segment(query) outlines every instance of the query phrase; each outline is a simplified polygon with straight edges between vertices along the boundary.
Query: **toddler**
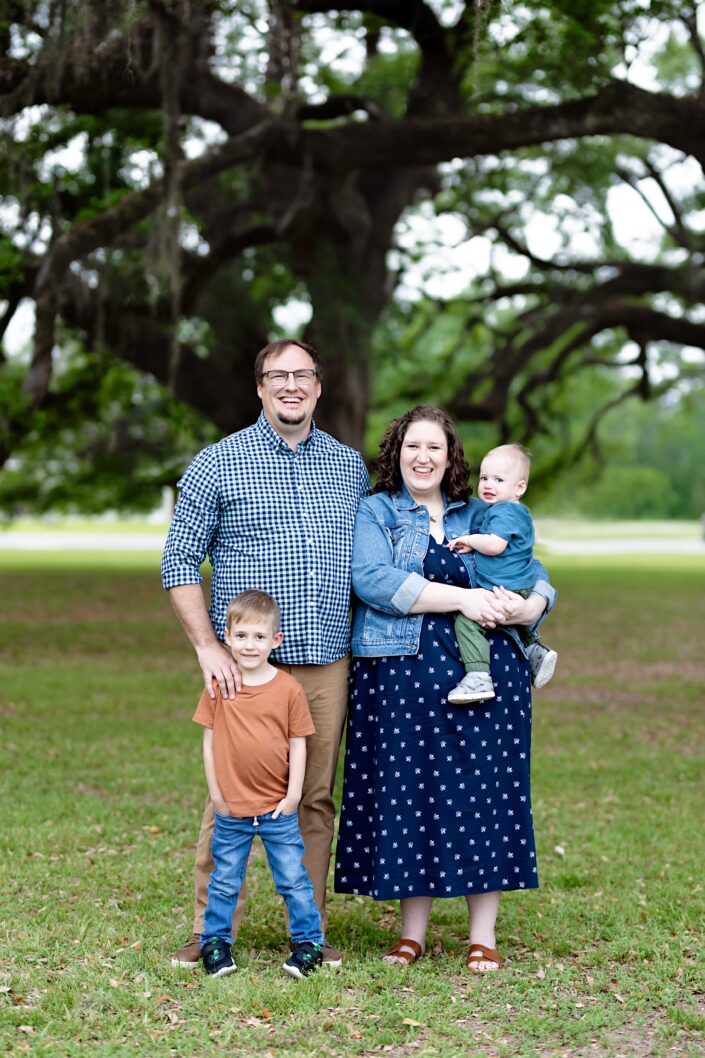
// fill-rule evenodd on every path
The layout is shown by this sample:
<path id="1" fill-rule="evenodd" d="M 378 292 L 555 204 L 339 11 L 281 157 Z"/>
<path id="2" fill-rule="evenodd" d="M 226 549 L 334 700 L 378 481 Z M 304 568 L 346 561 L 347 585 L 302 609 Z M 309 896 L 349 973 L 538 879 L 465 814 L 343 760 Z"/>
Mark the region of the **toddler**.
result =
<path id="1" fill-rule="evenodd" d="M 479 532 L 461 536 L 448 543 L 448 548 L 464 552 L 473 552 L 478 586 L 491 590 L 495 586 L 506 588 L 526 598 L 531 594 L 534 585 L 533 558 L 534 529 L 530 511 L 518 500 L 526 492 L 530 467 L 528 454 L 519 444 L 506 444 L 489 451 L 482 461 L 478 485 L 478 496 L 488 504 Z M 448 702 L 455 704 L 469 704 L 495 698 L 490 669 L 489 647 L 483 628 L 460 613 L 455 619 L 455 631 L 466 673 L 461 683 L 448 694 Z M 543 687 L 552 677 L 557 659 L 557 653 L 541 643 L 536 635 L 523 626 L 516 626 L 527 649 L 533 685 Z"/>

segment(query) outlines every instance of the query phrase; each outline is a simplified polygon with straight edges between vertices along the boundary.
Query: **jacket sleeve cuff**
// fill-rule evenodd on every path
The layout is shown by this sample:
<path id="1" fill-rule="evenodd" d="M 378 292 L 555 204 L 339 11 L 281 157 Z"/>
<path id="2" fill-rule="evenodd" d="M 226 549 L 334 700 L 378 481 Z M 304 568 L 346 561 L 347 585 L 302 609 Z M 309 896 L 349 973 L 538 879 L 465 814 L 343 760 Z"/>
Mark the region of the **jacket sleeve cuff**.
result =
<path id="1" fill-rule="evenodd" d="M 547 600 L 547 605 L 542 614 L 532 627 L 532 631 L 537 631 L 543 620 L 547 617 L 554 605 L 557 593 L 550 583 L 544 580 L 538 580 L 531 591 L 542 596 Z"/>
<path id="2" fill-rule="evenodd" d="M 427 584 L 427 581 L 419 574 L 415 572 L 411 572 L 405 580 L 404 580 L 390 600 L 390 605 L 401 614 L 407 614 Z"/>

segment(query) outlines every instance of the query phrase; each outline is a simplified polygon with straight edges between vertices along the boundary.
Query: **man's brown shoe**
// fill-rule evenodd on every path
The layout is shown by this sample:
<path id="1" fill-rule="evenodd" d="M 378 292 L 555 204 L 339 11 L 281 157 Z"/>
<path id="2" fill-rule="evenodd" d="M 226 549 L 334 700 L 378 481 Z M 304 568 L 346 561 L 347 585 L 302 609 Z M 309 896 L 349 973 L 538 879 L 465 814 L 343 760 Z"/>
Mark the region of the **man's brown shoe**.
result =
<path id="1" fill-rule="evenodd" d="M 342 958 L 341 954 L 338 950 L 326 943 L 322 947 L 322 958 L 324 967 L 333 968 L 339 967 L 342 963 Z"/>
<path id="2" fill-rule="evenodd" d="M 171 958 L 171 966 L 176 967 L 195 969 L 198 967 L 201 958 L 200 939 L 199 934 L 193 934 L 191 939 L 175 952 Z"/>

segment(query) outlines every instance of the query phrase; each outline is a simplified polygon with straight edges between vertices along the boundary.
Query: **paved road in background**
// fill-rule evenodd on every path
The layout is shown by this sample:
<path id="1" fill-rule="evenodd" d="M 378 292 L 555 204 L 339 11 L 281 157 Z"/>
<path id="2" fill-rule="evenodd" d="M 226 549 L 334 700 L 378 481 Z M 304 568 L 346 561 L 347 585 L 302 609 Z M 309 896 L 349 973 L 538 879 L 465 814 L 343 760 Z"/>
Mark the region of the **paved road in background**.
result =
<path id="1" fill-rule="evenodd" d="M 537 542 L 552 554 L 581 554 L 585 555 L 666 553 L 677 554 L 705 554 L 705 541 L 696 539 L 660 538 L 620 538 L 602 540 L 557 540 L 541 539 Z"/>
<path id="2" fill-rule="evenodd" d="M 23 532 L 10 530 L 0 533 L 0 550 L 54 551 L 67 550 L 90 551 L 102 550 L 129 551 L 162 551 L 166 533 L 98 533 L 63 531 Z M 705 541 L 695 538 L 631 538 L 584 540 L 556 540 L 548 538 L 540 538 L 538 543 L 550 553 L 585 555 L 669 553 L 674 554 L 705 554 Z"/>
<path id="3" fill-rule="evenodd" d="M 63 531 L 51 532 L 23 532 L 11 531 L 0 532 L 0 549 L 43 551 L 74 550 L 99 550 L 162 551 L 167 531 L 162 535 L 155 533 L 99 533 Z"/>

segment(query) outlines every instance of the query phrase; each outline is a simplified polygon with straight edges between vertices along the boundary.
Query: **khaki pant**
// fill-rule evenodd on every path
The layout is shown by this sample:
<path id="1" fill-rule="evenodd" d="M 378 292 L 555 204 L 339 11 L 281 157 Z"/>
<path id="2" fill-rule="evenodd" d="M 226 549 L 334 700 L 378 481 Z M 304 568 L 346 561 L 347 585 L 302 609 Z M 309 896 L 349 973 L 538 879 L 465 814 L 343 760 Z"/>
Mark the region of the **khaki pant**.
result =
<path id="1" fill-rule="evenodd" d="M 332 796 L 343 728 L 346 716 L 350 659 L 346 657 L 328 665 L 278 665 L 298 680 L 304 689 L 317 734 L 307 737 L 307 762 L 302 797 L 299 807 L 299 822 L 305 848 L 304 863 L 311 879 L 324 933 L 327 925 L 326 900 L 326 886 L 333 838 L 335 814 Z M 210 848 L 215 814 L 209 797 L 206 803 L 196 850 L 195 883 L 194 934 L 201 934 L 207 899 L 207 886 L 213 866 Z M 243 886 L 233 917 L 233 940 L 237 935 L 244 911 L 245 890 Z"/>

